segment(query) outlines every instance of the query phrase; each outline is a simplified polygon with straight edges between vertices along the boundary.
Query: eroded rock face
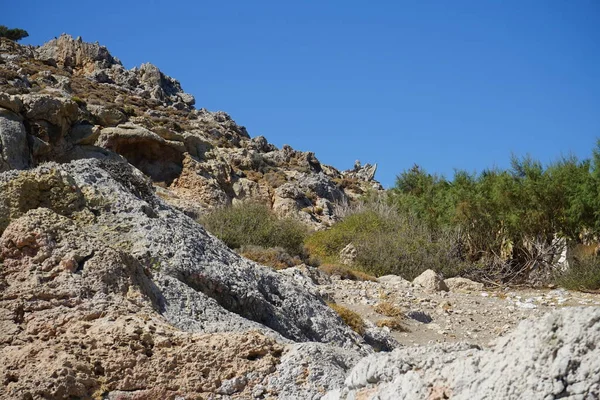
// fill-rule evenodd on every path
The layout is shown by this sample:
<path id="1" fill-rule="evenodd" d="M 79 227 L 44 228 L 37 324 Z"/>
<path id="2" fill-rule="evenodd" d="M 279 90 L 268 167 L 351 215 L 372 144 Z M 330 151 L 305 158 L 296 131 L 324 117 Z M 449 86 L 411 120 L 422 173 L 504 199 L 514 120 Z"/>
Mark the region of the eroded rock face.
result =
<path id="1" fill-rule="evenodd" d="M 0 171 L 6 171 L 12 169 L 24 169 L 29 166 L 30 158 L 26 132 L 22 117 L 12 111 L 6 109 L 0 108 Z"/>
<path id="2" fill-rule="evenodd" d="M 0 372 L 7 395 L 0 398 L 50 398 L 81 397 L 124 392 L 153 397 L 222 393 L 249 396 L 257 385 L 267 395 L 278 396 L 283 387 L 292 399 L 294 388 L 314 396 L 333 382 L 339 383 L 351 362 L 339 364 L 339 360 L 354 360 L 371 350 L 359 336 L 348 328 L 317 294 L 314 288 L 297 285 L 294 279 L 239 257 L 192 220 L 155 197 L 152 185 L 142 173 L 124 162 L 81 160 L 66 164 L 51 163 L 31 170 L 0 173 Z M 287 357 L 340 378 L 329 383 L 319 373 L 298 384 L 298 365 L 285 361 Z M 332 355 L 327 361 L 297 349 L 295 342 L 322 342 L 321 351 Z"/>
<path id="3" fill-rule="evenodd" d="M 184 92 L 179 82 L 163 73 L 154 65 L 147 63 L 128 71 L 104 46 L 63 35 L 38 48 L 22 46 L 4 39 L 0 39 L 0 107 L 3 111 L 2 134 L 4 140 L 18 141 L 21 147 L 11 143 L 11 155 L 3 154 L 1 170 L 34 167 L 45 161 L 65 162 L 83 158 L 125 159 L 143 172 L 164 189 L 164 198 L 191 215 L 198 215 L 212 208 L 247 201 L 256 201 L 270 205 L 278 215 L 294 217 L 315 228 L 323 228 L 337 221 L 336 208 L 372 188 L 382 189 L 374 179 L 375 167 L 368 165 L 343 173 L 332 167 L 321 164 L 313 152 L 300 152 L 286 145 L 279 149 L 260 136 L 253 138 L 226 113 L 194 109 L 195 99 L 189 94 Z"/>
<path id="4" fill-rule="evenodd" d="M 600 335 L 600 308 L 572 308 L 555 311 L 537 320 L 526 320 L 513 332 L 497 341 L 491 349 L 485 350 L 463 343 L 398 349 L 388 354 L 371 355 L 360 361 L 347 376 L 343 389 L 330 392 L 324 399 L 428 399 L 506 399 L 541 398 L 595 399 L 600 397 L 600 362 L 597 345 Z"/>

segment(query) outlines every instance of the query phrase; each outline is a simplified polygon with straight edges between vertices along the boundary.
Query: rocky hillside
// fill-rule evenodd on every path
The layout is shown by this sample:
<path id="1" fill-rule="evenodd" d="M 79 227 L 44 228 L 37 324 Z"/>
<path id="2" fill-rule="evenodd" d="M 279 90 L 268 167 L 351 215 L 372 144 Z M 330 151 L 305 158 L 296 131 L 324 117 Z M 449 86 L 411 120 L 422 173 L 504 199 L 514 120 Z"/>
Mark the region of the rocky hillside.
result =
<path id="1" fill-rule="evenodd" d="M 128 70 L 102 46 L 63 35 L 37 48 L 21 46 L 4 38 L 0 43 L 0 105 L 3 109 L 0 119 L 0 171 L 33 167 L 45 161 L 65 162 L 83 158 L 123 158 L 146 174 L 154 184 L 161 187 L 161 196 L 171 203 L 193 215 L 207 208 L 245 200 L 256 200 L 270 205 L 278 214 L 294 216 L 316 227 L 330 225 L 335 219 L 335 206 L 372 189 L 379 190 L 381 186 L 374 178 L 376 166 L 355 164 L 354 169 L 344 172 L 320 163 L 313 153 L 297 151 L 288 146 L 278 149 L 261 136 L 251 138 L 245 128 L 236 124 L 227 113 L 194 108 L 195 98 L 182 90 L 180 83 L 149 63 Z"/>
<path id="2" fill-rule="evenodd" d="M 191 218 L 206 208 L 247 199 L 263 199 L 280 214 L 295 215 L 318 228 L 335 221 L 335 205 L 378 185 L 374 180 L 374 166 L 358 166 L 344 173 L 320 164 L 313 154 L 275 148 L 262 137 L 252 139 L 225 114 L 193 109 L 194 97 L 182 92 L 179 83 L 149 64 L 127 71 L 104 47 L 63 36 L 37 49 L 2 40 L 0 46 L 0 399 L 12 399 L 463 399 L 486 398 L 600 399 L 600 314 L 597 299 L 578 309 L 550 299 L 545 306 L 559 309 L 544 316 L 522 322 L 517 329 L 488 348 L 463 342 L 401 347 L 407 336 L 392 333 L 380 320 L 366 321 L 359 334 L 346 324 L 327 302 L 337 302 L 372 315 L 384 299 L 390 311 L 402 306 L 416 336 L 437 326 L 433 340 L 444 341 L 456 324 L 470 330 L 491 326 L 473 315 L 474 309 L 486 307 L 473 292 L 463 299 L 458 293 L 469 281 L 441 281 L 432 270 L 410 283 L 397 276 L 381 277 L 378 282 L 349 282 L 303 265 L 278 272 L 238 256 Z M 449 319 L 456 314 L 465 319 L 453 325 Z M 482 289 L 475 283 L 470 292 Z"/>

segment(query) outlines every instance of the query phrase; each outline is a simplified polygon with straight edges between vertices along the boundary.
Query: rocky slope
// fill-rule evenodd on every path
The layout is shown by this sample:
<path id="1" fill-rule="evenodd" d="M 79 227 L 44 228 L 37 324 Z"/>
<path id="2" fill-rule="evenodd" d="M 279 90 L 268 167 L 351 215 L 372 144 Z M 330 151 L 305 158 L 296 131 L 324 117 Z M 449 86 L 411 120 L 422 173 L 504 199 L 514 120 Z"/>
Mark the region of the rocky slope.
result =
<path id="1" fill-rule="evenodd" d="M 325 391 L 334 382 L 341 383 L 345 369 L 361 355 L 372 351 L 362 338 L 348 328 L 314 291 L 295 284 L 294 280 L 237 256 L 198 224 L 157 197 L 145 177 L 128 164 L 111 161 L 81 160 L 65 164 L 49 164 L 30 170 L 0 173 L 0 355 L 0 375 L 4 390 L 0 398 L 55 398 L 106 396 L 114 392 L 127 392 L 136 398 L 169 398 L 219 393 L 244 397 L 260 392 L 256 397 L 309 398 Z"/>
<path id="2" fill-rule="evenodd" d="M 456 294 L 469 282 L 440 282 L 432 272 L 411 284 L 398 277 L 382 277 L 379 282 L 353 282 L 316 276 L 309 268 L 297 267 L 277 272 L 242 258 L 204 230 L 192 217 L 207 208 L 249 199 L 265 200 L 279 214 L 294 215 L 319 228 L 335 221 L 335 206 L 366 190 L 380 187 L 374 179 L 375 167 L 358 165 L 344 173 L 319 163 L 313 154 L 275 148 L 262 137 L 252 138 L 226 114 L 193 109 L 194 98 L 182 91 L 179 83 L 149 64 L 128 71 L 103 47 L 64 35 L 38 48 L 22 46 L 0 38 L 0 399 L 208 399 L 431 398 L 566 398 L 599 398 L 598 308 L 566 308 L 535 321 L 527 321 L 489 350 L 463 343 L 397 348 L 392 352 L 374 354 L 375 350 L 391 350 L 409 339 L 370 324 L 361 337 L 347 326 L 324 300 L 368 308 L 383 300 L 410 309 L 414 324 L 439 324 L 462 307 Z M 451 288 L 450 294 L 427 292 Z M 450 307 L 440 305 L 450 299 Z"/>
<path id="3" fill-rule="evenodd" d="M 296 151 L 288 146 L 278 149 L 261 136 L 251 138 L 244 127 L 238 125 L 225 113 L 194 109 L 195 98 L 183 91 L 179 82 L 167 76 L 151 63 L 128 70 L 102 46 L 63 35 L 38 48 L 26 47 L 4 39 L 0 43 L 0 154 L 0 171 L 33 167 L 45 161 L 63 162 L 84 158 L 111 158 L 122 157 L 145 173 L 155 184 L 164 188 L 162 196 L 173 204 L 193 215 L 207 208 L 245 200 L 256 200 L 270 204 L 278 214 L 295 216 L 316 227 L 325 226 L 335 221 L 335 206 L 372 189 L 379 190 L 381 186 L 374 178 L 376 166 L 356 164 L 352 170 L 341 172 L 334 168 L 320 163 L 313 153 Z"/>

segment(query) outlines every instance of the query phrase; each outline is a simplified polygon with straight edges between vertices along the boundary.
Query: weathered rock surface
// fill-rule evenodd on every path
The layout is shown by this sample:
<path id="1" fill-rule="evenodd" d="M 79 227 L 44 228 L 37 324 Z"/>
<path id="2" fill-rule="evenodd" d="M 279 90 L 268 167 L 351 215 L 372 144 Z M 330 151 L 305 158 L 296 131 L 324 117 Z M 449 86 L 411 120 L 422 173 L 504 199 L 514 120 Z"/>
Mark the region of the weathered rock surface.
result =
<path id="1" fill-rule="evenodd" d="M 339 255 L 339 259 L 342 264 L 350 266 L 353 265 L 356 259 L 357 255 L 357 250 L 355 246 L 351 243 L 350 243 L 344 247 L 340 252 Z"/>
<path id="2" fill-rule="evenodd" d="M 484 285 L 482 283 L 476 282 L 466 278 L 458 277 L 446 279 L 445 278 L 444 282 L 450 291 L 480 291 L 484 289 Z"/>
<path id="3" fill-rule="evenodd" d="M 211 208 L 246 201 L 257 201 L 269 205 L 277 214 L 295 217 L 313 227 L 320 229 L 337 221 L 336 208 L 339 203 L 345 204 L 368 189 L 382 189 L 374 179 L 375 167 L 367 165 L 345 172 L 321 164 L 312 152 L 299 152 L 286 145 L 278 149 L 261 136 L 251 138 L 245 128 L 236 124 L 227 113 L 194 109 L 195 98 L 183 91 L 179 82 L 165 75 L 154 65 L 147 63 L 129 71 L 103 46 L 63 34 L 38 48 L 22 46 L 4 39 L 0 43 L 0 107 L 16 114 L 2 118 L 2 139 L 13 138 L 26 146 L 13 149 L 8 161 L 3 153 L 0 170 L 34 167 L 45 161 L 65 162 L 83 158 L 123 158 L 149 176 L 155 184 L 162 186 L 165 200 L 189 214 L 197 216 Z M 22 118 L 22 126 L 15 119 Z M 21 140 L 24 132 L 27 140 Z"/>
<path id="4" fill-rule="evenodd" d="M 29 165 L 29 150 L 27 140 L 27 136 L 23 120 L 19 115 L 6 109 L 0 108 L 0 171 L 6 171 L 12 169 L 26 169 Z"/>
<path id="5" fill-rule="evenodd" d="M 295 351 L 292 342 L 314 341 L 324 343 L 323 351 L 331 355 L 333 362 L 340 357 L 353 359 L 371 350 L 360 337 L 346 326 L 315 292 L 296 284 L 294 280 L 239 257 L 192 220 L 155 197 L 151 184 L 142 173 L 123 162 L 81 160 L 66 164 L 49 164 L 27 171 L 11 171 L 0 174 L 0 351 L 2 358 L 0 377 L 7 391 L 0 398 L 28 397 L 41 398 L 89 397 L 94 393 L 142 391 L 145 396 L 173 396 L 178 393 L 251 393 L 256 385 L 266 386 L 266 394 L 277 395 L 279 387 L 293 386 L 312 394 L 326 390 L 328 381 L 318 376 L 307 380 L 305 386 L 283 381 L 282 385 L 268 386 L 276 370 L 279 378 L 292 375 L 281 356 Z M 345 368 L 307 355 L 302 362 L 309 368 L 316 362 L 323 371 L 343 376 Z M 209 368 L 217 363 L 223 368 Z"/>
<path id="6" fill-rule="evenodd" d="M 541 307 L 562 307 L 568 300 L 560 290 L 528 299 L 502 292 L 492 299 L 476 283 L 458 279 L 444 281 L 430 270 L 411 283 L 397 276 L 380 277 L 377 282 L 347 282 L 329 277 L 312 267 L 298 266 L 278 273 L 237 256 L 192 220 L 210 207 L 255 200 L 270 205 L 276 213 L 296 217 L 319 229 L 337 221 L 336 207 L 368 191 L 383 189 L 374 179 L 376 166 L 357 162 L 352 170 L 342 172 L 320 163 L 313 153 L 297 151 L 286 145 L 279 149 L 260 136 L 253 138 L 226 113 L 194 109 L 195 99 L 151 63 L 128 70 L 102 46 L 63 35 L 38 48 L 22 46 L 0 37 L 0 399 L 61 399 L 65 398 L 150 399 L 210 398 L 318 399 L 328 392 L 328 398 L 599 398 L 598 309 L 563 310 L 524 324 L 489 350 L 462 343 L 396 349 L 391 353 L 366 356 L 375 350 L 392 350 L 410 334 L 422 341 L 456 339 L 452 327 L 469 326 L 463 337 L 474 340 L 490 339 L 480 331 L 492 327 L 459 302 L 466 295 L 469 306 L 481 308 L 481 298 L 495 301 L 493 309 L 480 311 L 504 326 L 492 336 L 507 331 L 524 314 L 541 315 Z M 323 299 L 346 302 L 361 313 L 384 301 L 405 311 L 406 319 L 394 329 L 366 320 L 363 338 L 348 328 Z M 406 324 L 417 332 L 401 331 Z"/>
<path id="7" fill-rule="evenodd" d="M 439 345 L 428 347 L 407 348 L 397 349 L 391 353 L 371 355 L 360 361 L 348 375 L 343 388 L 331 392 L 323 399 L 416 399 L 545 399 L 565 398 L 572 399 L 596 399 L 600 397 L 600 361 L 597 344 L 600 339 L 600 308 L 572 308 L 559 310 L 548 314 L 537 320 L 526 320 L 512 333 L 498 340 L 491 349 L 485 350 L 465 344 Z"/>
<path id="8" fill-rule="evenodd" d="M 421 274 L 413 280 L 413 284 L 421 287 L 428 291 L 432 292 L 439 291 L 447 291 L 449 290 L 447 286 L 442 277 L 432 270 L 426 270 Z"/>

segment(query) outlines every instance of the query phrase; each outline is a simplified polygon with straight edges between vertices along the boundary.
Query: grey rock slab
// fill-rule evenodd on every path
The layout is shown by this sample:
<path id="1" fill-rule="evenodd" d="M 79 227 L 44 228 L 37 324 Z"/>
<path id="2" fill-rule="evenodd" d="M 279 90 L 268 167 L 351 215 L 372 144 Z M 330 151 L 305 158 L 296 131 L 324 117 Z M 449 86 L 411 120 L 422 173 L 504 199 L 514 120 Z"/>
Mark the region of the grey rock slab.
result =
<path id="1" fill-rule="evenodd" d="M 316 400 L 321 398 L 328 388 L 332 390 L 343 385 L 346 373 L 360 358 L 360 354 L 354 350 L 344 350 L 320 343 L 300 343 L 287 346 L 274 376 L 270 377 L 266 386 L 269 392 L 277 395 L 278 399 L 286 400 L 305 399 Z"/>
<path id="2" fill-rule="evenodd" d="M 18 115 L 6 109 L 0 108 L 0 171 L 12 169 L 24 169 L 28 167 L 30 162 L 29 149 L 27 141 L 27 133 L 22 118 Z"/>

